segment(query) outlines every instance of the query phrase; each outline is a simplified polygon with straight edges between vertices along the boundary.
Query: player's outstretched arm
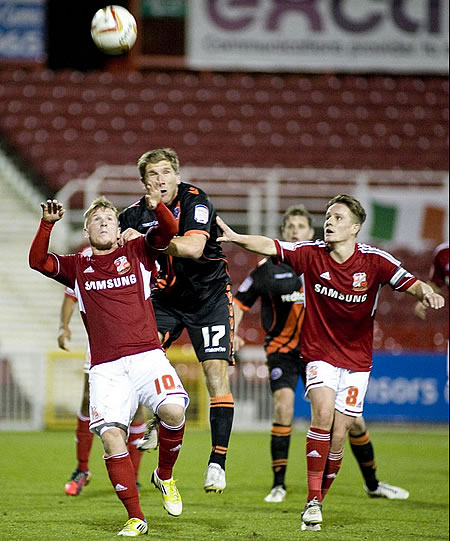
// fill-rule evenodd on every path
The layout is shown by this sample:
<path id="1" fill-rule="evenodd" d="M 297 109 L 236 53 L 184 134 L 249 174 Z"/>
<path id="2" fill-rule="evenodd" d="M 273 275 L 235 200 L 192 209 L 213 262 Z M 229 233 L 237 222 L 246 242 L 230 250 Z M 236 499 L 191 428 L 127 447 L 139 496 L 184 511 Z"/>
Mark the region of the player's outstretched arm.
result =
<path id="1" fill-rule="evenodd" d="M 277 252 L 274 240 L 267 237 L 255 235 L 242 235 L 235 232 L 219 217 L 217 217 L 217 223 L 222 230 L 223 234 L 217 240 L 220 242 L 231 242 L 251 252 L 259 253 L 259 254 L 267 256 L 276 256 Z"/>
<path id="2" fill-rule="evenodd" d="M 63 217 L 65 210 L 62 204 L 55 200 L 47 200 L 46 204 L 41 202 L 42 216 L 39 227 L 31 246 L 29 254 L 29 264 L 31 268 L 40 272 L 46 275 L 54 275 L 57 269 L 57 264 L 55 258 L 51 256 L 48 252 L 51 231 L 55 223 Z"/>
<path id="3" fill-rule="evenodd" d="M 429 284 L 418 279 L 410 288 L 405 292 L 417 298 L 417 300 L 421 302 L 425 308 L 440 309 L 445 306 L 445 300 L 443 296 L 436 292 L 434 290 Z"/>
<path id="4" fill-rule="evenodd" d="M 66 295 L 64 297 L 60 312 L 60 323 L 58 337 L 58 346 L 62 349 L 68 351 L 68 343 L 71 339 L 71 330 L 69 324 L 74 311 L 74 308 L 77 301 L 73 298 Z"/>
<path id="5" fill-rule="evenodd" d="M 202 255 L 208 237 L 202 233 L 190 233 L 179 237 L 172 239 L 166 252 L 169 255 L 177 257 L 195 259 L 199 259 Z"/>

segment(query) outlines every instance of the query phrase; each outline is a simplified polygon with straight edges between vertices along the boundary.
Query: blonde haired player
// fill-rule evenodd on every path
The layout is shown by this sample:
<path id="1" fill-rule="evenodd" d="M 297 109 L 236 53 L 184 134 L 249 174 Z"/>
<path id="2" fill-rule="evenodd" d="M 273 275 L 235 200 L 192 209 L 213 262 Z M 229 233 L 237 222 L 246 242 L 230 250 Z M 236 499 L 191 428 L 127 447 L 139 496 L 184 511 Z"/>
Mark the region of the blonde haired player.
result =
<path id="1" fill-rule="evenodd" d="M 41 205 L 43 214 L 38 231 L 30 248 L 29 263 L 32 268 L 72 289 L 76 292 L 82 318 L 88 334 L 91 359 L 89 378 L 90 394 L 90 430 L 99 435 L 104 446 L 106 467 L 114 490 L 126 509 L 129 519 L 117 535 L 132 537 L 147 534 L 148 527 L 140 505 L 133 466 L 126 445 L 129 426 L 139 403 L 152 408 L 161 419 L 158 468 L 153 472 L 152 481 L 162 494 L 164 508 L 175 517 L 182 513 L 182 501 L 172 476 L 172 471 L 182 445 L 188 396 L 176 372 L 161 349 L 151 299 L 151 279 L 156 270 L 155 262 L 160 250 L 164 250 L 177 230 L 176 223 L 167 207 L 162 203 L 159 184 L 154 182 L 150 191 L 151 202 L 160 225 L 146 235 L 120 246 L 120 232 L 117 209 L 103 197 L 95 200 L 85 214 L 85 233 L 93 250 L 93 257 L 85 257 L 80 254 L 63 256 L 48 252 L 51 230 L 64 214 L 63 205 L 54 200 Z"/>
<path id="2" fill-rule="evenodd" d="M 88 378 L 90 366 L 90 351 L 87 347 L 83 369 L 84 379 L 80 408 L 78 412 L 75 433 L 75 445 L 77 465 L 64 487 L 65 494 L 72 496 L 79 496 L 83 489 L 90 481 L 92 476 L 89 467 L 89 459 L 94 435 L 89 429 L 89 382 Z M 130 426 L 130 436 L 127 443 L 127 447 L 135 470 L 136 484 L 140 489 L 139 476 L 139 470 L 142 454 L 137 447 L 137 443 L 145 435 L 146 423 L 143 408 L 139 406 Z M 77 302 L 76 293 L 67 286 L 64 290 L 64 294 L 60 312 L 60 323 L 58 337 L 58 346 L 68 352 L 71 338 L 70 322 Z M 92 247 L 87 247 L 80 252 L 87 257 L 92 256 Z"/>

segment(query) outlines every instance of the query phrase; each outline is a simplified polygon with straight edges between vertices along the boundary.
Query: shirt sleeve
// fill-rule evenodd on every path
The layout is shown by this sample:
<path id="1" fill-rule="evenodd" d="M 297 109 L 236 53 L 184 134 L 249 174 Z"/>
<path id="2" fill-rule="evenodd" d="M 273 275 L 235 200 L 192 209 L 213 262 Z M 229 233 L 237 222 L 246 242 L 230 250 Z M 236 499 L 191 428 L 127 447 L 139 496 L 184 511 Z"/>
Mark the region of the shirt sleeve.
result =
<path id="1" fill-rule="evenodd" d="M 382 284 L 389 284 L 392 289 L 396 291 L 404 292 L 416 282 L 417 278 L 401 266 L 401 262 L 388 253 L 380 250 L 379 253 L 379 272 L 380 274 L 379 279 Z"/>
<path id="2" fill-rule="evenodd" d="M 57 272 L 58 268 L 58 264 L 54 254 L 48 253 L 51 232 L 55 224 L 41 220 L 38 229 L 30 247 L 29 256 L 29 262 L 30 268 L 39 272 L 46 276 L 53 278 Z"/>
<path id="3" fill-rule="evenodd" d="M 159 225 L 155 228 L 150 228 L 145 235 L 146 242 L 150 247 L 160 251 L 165 250 L 168 246 L 171 240 L 178 232 L 178 225 L 169 209 L 168 209 L 164 203 L 161 203 L 156 207 L 155 212 Z"/>
<path id="4" fill-rule="evenodd" d="M 212 226 L 215 219 L 215 212 L 211 202 L 206 194 L 194 189 L 190 189 L 186 194 L 183 201 L 182 208 L 184 228 L 184 235 L 195 233 L 199 233 L 203 234 L 209 238 L 211 233 Z"/>
<path id="5" fill-rule="evenodd" d="M 75 286 L 76 276 L 77 260 L 82 256 L 75 254 L 63 256 L 56 254 L 51 254 L 57 259 L 58 269 L 56 274 L 53 278 L 67 287 L 74 290 Z"/>
<path id="6" fill-rule="evenodd" d="M 258 286 L 257 272 L 257 268 L 246 277 L 240 285 L 237 292 L 234 296 L 234 298 L 237 303 L 244 311 L 248 311 L 255 303 L 260 296 L 260 292 Z"/>
<path id="7" fill-rule="evenodd" d="M 307 266 L 307 257 L 309 252 L 310 244 L 306 245 L 305 243 L 292 243 L 283 241 L 275 240 L 275 245 L 277 252 L 276 263 L 286 263 L 293 268 L 297 275 L 303 274 Z"/>
<path id="8" fill-rule="evenodd" d="M 64 295 L 67 297 L 71 298 L 72 300 L 77 301 L 77 298 L 75 293 L 73 289 L 68 287 L 66 287 L 64 291 Z"/>

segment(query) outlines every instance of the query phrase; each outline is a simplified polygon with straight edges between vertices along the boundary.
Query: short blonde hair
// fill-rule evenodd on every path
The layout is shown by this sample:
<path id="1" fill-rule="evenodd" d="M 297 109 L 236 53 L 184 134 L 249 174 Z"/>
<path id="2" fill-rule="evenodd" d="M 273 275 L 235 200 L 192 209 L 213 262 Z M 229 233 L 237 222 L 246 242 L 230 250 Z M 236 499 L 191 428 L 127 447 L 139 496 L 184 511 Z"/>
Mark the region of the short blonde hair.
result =
<path id="1" fill-rule="evenodd" d="M 115 214 L 118 219 L 119 212 L 115 205 L 104 196 L 100 196 L 94 200 L 84 214 L 84 227 L 87 226 L 92 215 L 97 209 L 108 209 L 112 210 Z"/>

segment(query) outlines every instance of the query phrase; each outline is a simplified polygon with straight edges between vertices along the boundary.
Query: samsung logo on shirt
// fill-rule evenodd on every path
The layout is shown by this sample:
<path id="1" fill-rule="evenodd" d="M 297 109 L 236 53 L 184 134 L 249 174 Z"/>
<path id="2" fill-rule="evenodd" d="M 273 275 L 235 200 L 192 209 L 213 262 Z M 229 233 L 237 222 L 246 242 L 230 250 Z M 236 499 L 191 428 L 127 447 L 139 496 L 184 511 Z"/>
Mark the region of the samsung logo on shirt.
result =
<path id="1" fill-rule="evenodd" d="M 314 287 L 315 292 L 329 297 L 335 299 L 349 303 L 364 303 L 367 299 L 367 294 L 362 295 L 352 294 L 345 294 L 338 291 L 332 288 L 329 288 L 320 284 L 315 284 Z"/>
<path id="2" fill-rule="evenodd" d="M 108 289 L 112 289 L 129 286 L 130 285 L 136 284 L 137 280 L 136 275 L 131 274 L 129 275 L 105 280 L 89 281 L 85 282 L 85 290 L 87 291 L 94 290 L 98 291 Z"/>

